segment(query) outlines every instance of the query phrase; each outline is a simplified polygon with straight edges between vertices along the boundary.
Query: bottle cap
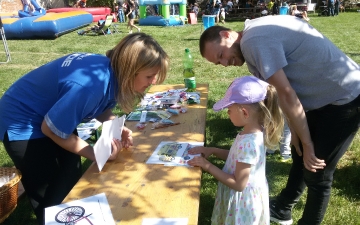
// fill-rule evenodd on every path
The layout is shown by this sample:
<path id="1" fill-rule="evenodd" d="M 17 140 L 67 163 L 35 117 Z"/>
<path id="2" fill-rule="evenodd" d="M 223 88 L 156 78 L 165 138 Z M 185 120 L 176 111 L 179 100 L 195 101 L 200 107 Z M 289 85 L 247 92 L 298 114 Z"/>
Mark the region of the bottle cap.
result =
<path id="1" fill-rule="evenodd" d="M 190 51 L 187 47 L 185 50 L 186 53 L 190 52 Z"/>

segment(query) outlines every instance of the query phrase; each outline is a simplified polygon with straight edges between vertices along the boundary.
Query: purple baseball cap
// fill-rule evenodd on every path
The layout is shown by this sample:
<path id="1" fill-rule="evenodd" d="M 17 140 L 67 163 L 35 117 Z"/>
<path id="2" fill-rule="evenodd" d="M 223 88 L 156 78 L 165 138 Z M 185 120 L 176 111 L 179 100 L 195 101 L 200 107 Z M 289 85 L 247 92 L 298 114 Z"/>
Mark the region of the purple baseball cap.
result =
<path id="1" fill-rule="evenodd" d="M 237 103 L 238 104 L 249 104 L 259 102 L 265 99 L 267 91 L 267 88 L 269 84 L 253 76 L 246 76 L 235 79 L 227 90 L 224 97 L 221 100 L 214 104 L 213 109 L 214 111 L 218 111 L 228 107 L 233 104 Z"/>

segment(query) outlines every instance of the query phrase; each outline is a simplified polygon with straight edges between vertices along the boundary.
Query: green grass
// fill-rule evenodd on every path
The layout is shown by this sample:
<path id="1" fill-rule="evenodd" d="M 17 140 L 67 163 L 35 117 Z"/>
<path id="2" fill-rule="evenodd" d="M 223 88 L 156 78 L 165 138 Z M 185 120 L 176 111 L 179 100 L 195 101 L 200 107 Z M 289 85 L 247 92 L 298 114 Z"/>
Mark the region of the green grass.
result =
<path id="1" fill-rule="evenodd" d="M 215 113 L 211 110 L 213 104 L 221 98 L 230 82 L 236 77 L 250 74 L 245 66 L 239 68 L 233 67 L 225 68 L 211 64 L 200 56 L 198 46 L 199 37 L 201 33 L 201 24 L 178 27 L 155 27 L 147 26 L 141 27 L 142 31 L 151 35 L 156 39 L 170 56 L 171 62 L 169 74 L 165 83 L 170 84 L 182 83 L 182 58 L 185 47 L 190 49 L 195 59 L 194 65 L 198 83 L 209 83 L 209 98 L 206 128 L 206 145 L 226 148 L 230 147 L 237 131 L 232 125 L 225 112 Z M 120 39 L 126 35 L 126 25 L 122 24 L 120 29 L 123 33 L 106 36 L 78 36 L 76 32 L 69 33 L 54 40 L 7 40 L 11 54 L 12 62 L 0 66 L 0 97 L 7 90 L 9 86 L 25 73 L 41 65 L 66 54 L 78 51 L 85 52 L 104 53 L 118 43 Z M 360 155 L 360 138 L 358 134 L 352 145 L 340 162 L 336 171 L 331 200 L 323 224 L 329 225 L 340 224 L 360 224 L 360 183 L 358 176 L 360 169 L 359 159 Z M 346 12 L 337 17 L 321 17 L 310 15 L 310 23 L 330 39 L 341 49 L 358 63 L 360 64 L 360 28 L 358 24 L 360 13 L 352 12 Z M 204 172 L 202 179 L 202 184 L 200 200 L 199 225 L 210 225 L 210 221 L 217 184 L 216 179 Z M 288 172 L 292 162 L 281 163 L 276 156 L 269 158 L 267 165 L 267 173 L 271 196 L 277 195 L 286 184 Z M 16 211 L 2 224 L 31 225 L 36 223 L 29 203 L 25 197 L 19 201 Z M 300 218 L 304 207 L 306 194 L 304 194 L 294 209 L 292 218 L 296 221 Z M 5 151 L 1 142 L 0 144 L 0 166 L 13 166 L 12 162 Z M 227 22 L 225 26 L 237 30 L 241 30 L 245 24 L 241 21 Z M 213 159 L 213 163 L 221 167 L 224 162 Z M 5 54 L 0 54 L 0 61 L 5 61 Z M 84 161 L 86 167 L 88 162 Z"/>

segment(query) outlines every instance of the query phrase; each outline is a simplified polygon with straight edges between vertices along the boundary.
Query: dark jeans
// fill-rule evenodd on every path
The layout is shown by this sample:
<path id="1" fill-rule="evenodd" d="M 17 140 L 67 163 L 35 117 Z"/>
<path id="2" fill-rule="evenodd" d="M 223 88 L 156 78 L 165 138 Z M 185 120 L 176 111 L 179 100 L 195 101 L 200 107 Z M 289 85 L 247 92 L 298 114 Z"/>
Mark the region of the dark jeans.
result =
<path id="1" fill-rule="evenodd" d="M 358 97 L 350 103 L 340 106 L 328 105 L 319 109 L 306 112 L 306 115 L 312 140 L 314 144 L 315 154 L 319 159 L 325 159 L 326 166 L 323 170 L 319 170 L 315 173 L 309 171 L 304 168 L 302 157 L 298 156 L 293 146 L 292 153 L 293 162 L 285 189 L 283 189 L 277 199 L 277 204 L 279 208 L 290 210 L 294 204 L 298 201 L 306 186 L 309 188 L 304 211 L 302 217 L 297 224 L 302 225 L 316 225 L 321 223 L 327 208 L 330 197 L 331 188 L 333 180 L 333 175 L 338 162 L 348 148 L 357 132 L 359 127 L 360 119 L 360 97 Z"/>
<path id="2" fill-rule="evenodd" d="M 52 141 L 50 138 L 43 138 L 20 141 L 9 141 L 7 133 L 6 132 L 3 142 L 6 150 L 10 157 L 13 161 L 17 169 L 21 170 L 22 176 L 22 183 L 36 215 L 39 224 L 44 224 L 44 208 L 55 205 L 60 204 L 80 178 L 82 173 L 80 156 L 63 149 Z"/>
<path id="3" fill-rule="evenodd" d="M 334 16 L 334 3 L 329 3 L 328 8 L 329 9 L 328 16 L 331 16 L 329 15 Z"/>

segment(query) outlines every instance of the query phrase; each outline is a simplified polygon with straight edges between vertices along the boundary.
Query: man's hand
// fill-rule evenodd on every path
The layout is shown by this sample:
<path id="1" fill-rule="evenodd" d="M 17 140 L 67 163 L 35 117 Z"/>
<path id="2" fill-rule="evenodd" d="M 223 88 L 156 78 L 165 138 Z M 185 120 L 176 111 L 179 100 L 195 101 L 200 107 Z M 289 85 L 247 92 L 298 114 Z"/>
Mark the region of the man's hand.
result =
<path id="1" fill-rule="evenodd" d="M 315 156 L 313 143 L 312 142 L 306 144 L 302 143 L 303 149 L 303 157 L 304 167 L 308 170 L 312 172 L 316 172 L 317 169 L 324 169 L 324 168 L 326 165 L 324 160 L 319 159 Z M 298 150 L 297 151 L 298 153 Z"/>

